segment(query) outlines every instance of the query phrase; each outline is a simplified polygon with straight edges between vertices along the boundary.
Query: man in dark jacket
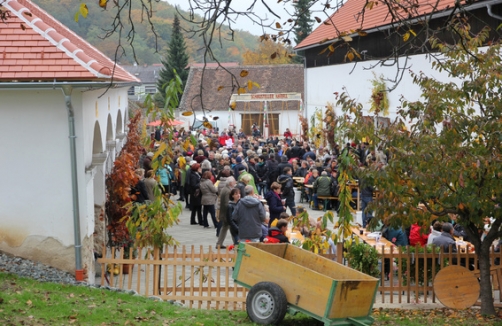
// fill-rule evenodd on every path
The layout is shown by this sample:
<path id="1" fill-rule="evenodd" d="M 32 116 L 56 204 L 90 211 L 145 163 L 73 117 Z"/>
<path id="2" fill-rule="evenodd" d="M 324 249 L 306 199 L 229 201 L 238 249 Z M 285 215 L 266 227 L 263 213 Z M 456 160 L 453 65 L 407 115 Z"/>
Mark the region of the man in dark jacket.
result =
<path id="1" fill-rule="evenodd" d="M 307 161 L 301 161 L 301 165 L 298 169 L 295 174 L 296 177 L 302 177 L 304 178 L 307 174 L 309 170 L 308 164 Z"/>
<path id="2" fill-rule="evenodd" d="M 269 156 L 269 160 L 266 161 L 266 163 L 269 173 L 268 175 L 267 186 L 269 189 L 273 182 L 276 182 L 278 177 L 279 177 L 280 173 L 278 173 L 278 168 L 277 170 L 278 163 L 275 158 L 275 154 L 271 153 Z"/>
<path id="3" fill-rule="evenodd" d="M 258 158 L 259 162 L 255 165 L 256 174 L 257 178 L 255 180 L 256 185 L 258 189 L 258 194 L 263 196 L 264 195 L 265 195 L 268 190 L 268 189 L 267 185 L 269 172 L 268 167 L 266 164 L 266 158 L 263 154 Z"/>
<path id="4" fill-rule="evenodd" d="M 277 168 L 278 174 L 279 175 L 281 175 L 283 172 L 285 167 L 289 167 L 293 172 L 293 166 L 288 162 L 288 158 L 286 155 L 282 155 L 284 156 L 281 156 L 281 163 L 279 163 Z"/>
<path id="5" fill-rule="evenodd" d="M 307 160 L 307 157 L 309 157 L 313 160 L 317 159 L 316 158 L 316 154 L 312 151 L 311 150 L 309 146 L 306 147 L 306 152 L 303 156 L 302 158 L 303 160 Z"/>
<path id="6" fill-rule="evenodd" d="M 282 199 L 286 199 L 286 206 L 289 207 L 293 216 L 296 216 L 296 205 L 294 199 L 295 195 L 294 190 L 294 185 L 292 177 L 292 169 L 289 167 L 285 167 L 282 175 L 280 175 L 278 179 L 278 183 L 282 185 Z"/>
<path id="7" fill-rule="evenodd" d="M 266 215 L 264 207 L 258 199 L 254 197 L 254 188 L 251 186 L 246 186 L 245 189 L 246 196 L 244 198 L 240 199 L 236 206 L 232 217 L 238 226 L 239 228 L 239 238 L 243 241 L 249 240 L 251 242 L 259 242 L 262 235 L 262 229 L 261 224 L 265 221 Z"/>
<path id="8" fill-rule="evenodd" d="M 302 149 L 298 146 L 297 142 L 293 142 L 290 151 L 290 155 L 292 158 L 301 159 L 300 154 L 300 150 Z"/>
<path id="9" fill-rule="evenodd" d="M 238 156 L 236 159 L 236 164 L 233 168 L 233 176 L 237 178 L 240 175 L 239 170 L 240 167 L 244 167 L 244 168 L 247 172 L 248 170 L 244 164 L 242 162 L 243 160 L 241 156 Z"/>

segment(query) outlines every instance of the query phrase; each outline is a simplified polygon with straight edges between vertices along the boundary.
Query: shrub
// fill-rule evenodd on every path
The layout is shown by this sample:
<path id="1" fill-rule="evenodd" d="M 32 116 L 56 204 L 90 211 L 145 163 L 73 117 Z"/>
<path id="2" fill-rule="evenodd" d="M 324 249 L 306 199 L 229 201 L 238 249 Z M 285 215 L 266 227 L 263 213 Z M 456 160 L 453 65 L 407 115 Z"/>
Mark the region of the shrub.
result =
<path id="1" fill-rule="evenodd" d="M 348 248 L 347 252 L 345 253 L 345 257 L 348 261 L 350 267 L 364 273 L 374 277 L 380 277 L 380 271 L 378 267 L 379 257 L 377 250 L 373 247 L 367 244 L 360 242 L 361 243 L 352 242 Z"/>

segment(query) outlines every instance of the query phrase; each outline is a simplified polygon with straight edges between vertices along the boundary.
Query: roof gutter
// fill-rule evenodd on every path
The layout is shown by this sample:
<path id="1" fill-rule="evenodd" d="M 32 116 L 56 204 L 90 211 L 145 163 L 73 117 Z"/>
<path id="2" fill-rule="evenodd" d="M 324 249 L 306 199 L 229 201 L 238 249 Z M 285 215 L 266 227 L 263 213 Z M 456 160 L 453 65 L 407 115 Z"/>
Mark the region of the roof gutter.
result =
<path id="1" fill-rule="evenodd" d="M 479 2 L 463 7 L 472 10 L 479 9 L 485 7 L 488 9 L 488 14 L 493 17 L 499 19 L 500 16 L 494 15 L 491 11 L 491 6 L 494 4 L 500 4 L 500 0 L 492 0 L 485 2 Z M 299 48 L 295 48 L 296 51 L 301 51 L 311 49 L 317 47 L 321 45 L 327 45 L 335 43 L 341 40 L 337 38 L 323 43 L 317 43 L 307 46 Z M 419 17 L 427 16 L 431 19 L 444 17 L 449 16 L 453 11 L 453 9 L 449 9 L 447 10 L 431 14 L 424 15 Z M 394 24 L 390 24 L 379 27 L 377 27 L 364 31 L 369 34 L 375 32 L 384 31 L 389 29 L 394 28 Z M 413 24 L 414 23 L 419 22 L 421 18 L 414 18 L 407 21 Z M 358 32 L 350 34 L 351 37 L 358 36 Z"/>
<path id="2" fill-rule="evenodd" d="M 75 123 L 74 112 L 71 101 L 72 86 L 67 85 L 61 87 L 65 100 L 65 104 L 68 116 L 69 134 L 70 148 L 71 170 L 72 191 L 73 211 L 74 236 L 75 258 L 75 275 L 76 281 L 84 281 L 84 275 L 82 267 L 81 242 L 80 223 L 79 193 L 78 190 L 77 165 L 76 142 Z"/>

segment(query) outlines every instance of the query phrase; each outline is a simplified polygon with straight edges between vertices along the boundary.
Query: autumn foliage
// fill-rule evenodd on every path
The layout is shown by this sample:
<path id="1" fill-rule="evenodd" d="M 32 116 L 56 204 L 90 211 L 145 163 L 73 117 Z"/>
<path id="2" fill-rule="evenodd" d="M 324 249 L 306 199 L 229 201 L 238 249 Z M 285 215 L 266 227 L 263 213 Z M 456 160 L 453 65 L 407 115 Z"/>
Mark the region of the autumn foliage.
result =
<path id="1" fill-rule="evenodd" d="M 128 247 L 131 241 L 128 231 L 122 218 L 128 214 L 127 210 L 124 206 L 133 200 L 130 196 L 131 186 L 135 185 L 138 181 L 138 177 L 135 173 L 135 169 L 138 164 L 139 157 L 142 150 L 140 143 L 140 131 L 139 124 L 141 120 L 141 113 L 139 109 L 131 119 L 129 125 L 129 131 L 126 143 L 114 163 L 114 166 L 110 174 L 106 176 L 107 200 L 105 209 L 108 220 L 107 229 L 109 233 L 109 245 L 113 246 Z"/>

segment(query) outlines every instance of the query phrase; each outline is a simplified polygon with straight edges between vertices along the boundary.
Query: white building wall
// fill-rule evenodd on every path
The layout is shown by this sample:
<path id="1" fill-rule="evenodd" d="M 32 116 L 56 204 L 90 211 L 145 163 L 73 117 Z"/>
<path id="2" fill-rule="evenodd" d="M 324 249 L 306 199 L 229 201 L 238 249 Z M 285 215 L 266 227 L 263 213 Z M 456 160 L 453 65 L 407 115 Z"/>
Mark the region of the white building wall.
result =
<path id="1" fill-rule="evenodd" d="M 73 244 L 72 222 L 71 179 L 68 133 L 68 122 L 64 99 L 61 90 L 41 91 L 30 91 L 30 96 L 26 96 L 26 91 L 0 91 L 0 120 L 1 150 L 0 161 L 2 185 L 0 189 L 0 248 L 6 245 L 13 246 L 20 246 L 28 235 L 50 235 L 65 245 Z"/>
<path id="2" fill-rule="evenodd" d="M 397 66 L 378 66 L 372 69 L 367 69 L 376 64 L 376 61 L 366 61 L 357 63 L 357 65 L 350 63 L 312 68 L 306 70 L 306 85 L 307 106 L 305 114 L 308 118 L 315 112 L 316 108 L 320 108 L 324 111 L 327 103 L 336 103 L 334 92 L 341 93 L 345 91 L 348 92 L 349 96 L 356 99 L 362 104 L 367 112 L 370 106 L 370 101 L 372 90 L 371 80 L 374 79 L 374 73 L 378 76 L 382 75 L 386 78 L 395 80 L 397 71 Z M 420 95 L 419 89 L 417 85 L 413 84 L 412 79 L 408 70 L 411 70 L 416 73 L 423 72 L 429 76 L 433 76 L 441 80 L 445 81 L 449 80 L 448 75 L 432 69 L 431 62 L 428 56 L 424 55 L 417 55 L 410 58 L 406 64 L 406 68 L 403 77 L 396 89 L 388 93 L 390 106 L 389 111 L 389 117 L 393 122 L 396 116 L 396 111 L 400 103 L 401 96 L 404 96 L 407 100 L 412 101 L 418 100 Z M 405 67 L 405 58 L 400 58 L 400 67 Z M 335 107 L 336 113 L 341 115 L 341 110 Z M 392 84 L 390 81 L 386 83 L 389 88 Z"/>
<path id="3" fill-rule="evenodd" d="M 50 265 L 70 271 L 74 270 L 74 232 L 70 150 L 68 116 L 62 91 L 57 90 L 0 90 L 0 151 L 0 177 L 3 187 L 0 187 L 0 249 L 20 256 L 40 261 Z M 104 173 L 101 174 L 101 187 L 96 189 L 96 169 L 93 165 L 93 142 L 95 121 L 100 121 L 102 149 L 106 149 L 106 137 L 108 133 L 113 142 L 118 134 L 124 133 L 124 123 L 117 131 L 117 111 L 122 110 L 121 117 L 125 120 L 127 116 L 127 88 L 110 90 L 100 98 L 105 90 L 85 91 L 74 89 L 71 96 L 75 117 L 75 122 L 80 223 L 85 268 L 92 274 L 92 235 L 94 231 L 94 197 L 97 192 L 104 204 Z M 107 119 L 110 114 L 112 130 L 107 132 Z"/>

